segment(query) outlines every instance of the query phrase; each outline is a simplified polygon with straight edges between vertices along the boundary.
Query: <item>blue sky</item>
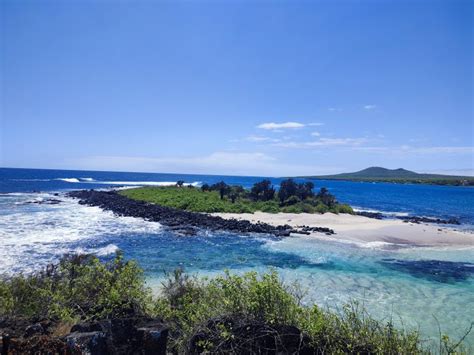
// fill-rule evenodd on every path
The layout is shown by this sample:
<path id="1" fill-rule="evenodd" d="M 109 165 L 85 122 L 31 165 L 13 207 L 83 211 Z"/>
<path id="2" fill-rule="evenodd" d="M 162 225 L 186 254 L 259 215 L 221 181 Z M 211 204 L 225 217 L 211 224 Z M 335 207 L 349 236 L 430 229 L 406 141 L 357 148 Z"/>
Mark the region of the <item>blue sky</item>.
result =
<path id="1" fill-rule="evenodd" d="M 50 1 L 3 0 L 1 4 L 1 87 L 0 166 L 23 167 L 280 176 L 355 171 L 369 166 L 402 167 L 423 172 L 461 173 L 472 174 L 474 169 L 473 86 L 473 3 L 469 1 L 355 1 Z"/>

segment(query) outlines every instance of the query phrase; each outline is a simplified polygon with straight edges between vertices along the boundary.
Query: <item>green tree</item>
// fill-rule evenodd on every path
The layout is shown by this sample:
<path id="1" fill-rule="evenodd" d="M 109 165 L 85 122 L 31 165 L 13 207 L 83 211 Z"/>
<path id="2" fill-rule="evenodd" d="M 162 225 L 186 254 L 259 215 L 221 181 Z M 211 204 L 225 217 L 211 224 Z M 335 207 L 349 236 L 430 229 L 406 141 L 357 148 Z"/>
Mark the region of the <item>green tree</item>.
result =
<path id="1" fill-rule="evenodd" d="M 210 189 L 213 190 L 218 191 L 220 195 L 221 200 L 223 200 L 225 196 L 226 195 L 230 193 L 231 187 L 228 185 L 223 181 L 217 183 L 212 185 Z"/>
<path id="2" fill-rule="evenodd" d="M 337 203 L 335 196 L 329 193 L 329 192 L 326 187 L 322 187 L 316 197 L 317 197 L 322 203 L 330 208 L 336 205 Z"/>
<path id="3" fill-rule="evenodd" d="M 292 196 L 296 196 L 297 194 L 298 189 L 298 185 L 294 180 L 290 178 L 291 179 L 284 180 L 281 182 L 279 191 L 278 192 L 278 197 L 281 203 L 283 203 Z"/>
<path id="4" fill-rule="evenodd" d="M 273 199 L 275 195 L 275 190 L 270 180 L 266 179 L 259 182 L 255 183 L 251 189 L 250 194 L 251 199 L 255 201 L 268 201 L 273 200 Z"/>

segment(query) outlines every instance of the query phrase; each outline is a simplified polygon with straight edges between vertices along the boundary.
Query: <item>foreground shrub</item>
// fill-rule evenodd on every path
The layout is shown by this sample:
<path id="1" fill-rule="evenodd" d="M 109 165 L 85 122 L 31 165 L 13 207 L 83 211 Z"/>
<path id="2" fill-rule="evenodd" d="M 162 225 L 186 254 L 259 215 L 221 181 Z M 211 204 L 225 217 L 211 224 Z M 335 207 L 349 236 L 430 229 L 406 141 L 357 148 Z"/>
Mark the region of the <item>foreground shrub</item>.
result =
<path id="1" fill-rule="evenodd" d="M 274 270 L 259 276 L 255 271 L 239 276 L 227 272 L 222 276 L 209 280 L 200 280 L 186 276 L 182 271 L 177 271 L 164 285 L 163 295 L 155 303 L 155 312 L 166 320 L 171 327 L 170 351 L 177 353 L 198 353 L 202 352 L 217 353 L 255 353 L 257 348 L 285 353 L 298 352 L 316 354 L 416 354 L 429 353 L 416 331 L 409 332 L 396 329 L 391 322 L 374 321 L 356 302 L 345 306 L 341 312 L 335 313 L 314 306 L 310 308 L 300 305 L 301 294 L 297 286 L 289 287 L 284 285 Z M 448 341 L 446 346 L 439 350 L 444 353 L 455 353 L 457 348 Z"/>
<path id="2" fill-rule="evenodd" d="M 52 318 L 67 321 L 83 319 L 82 320 L 146 313 L 146 308 L 150 301 L 150 291 L 145 288 L 143 272 L 134 261 L 124 261 L 121 254 L 117 253 L 116 257 L 108 262 L 100 262 L 97 257 L 89 255 L 66 256 L 56 265 L 51 265 L 41 272 L 27 276 L 19 275 L 0 281 L 0 315 L 41 318 Z"/>
<path id="3" fill-rule="evenodd" d="M 48 267 L 41 272 L 28 276 L 16 276 L 0 281 L 0 316 L 59 319 L 65 321 L 72 321 L 143 315 L 159 317 L 170 327 L 170 338 L 168 352 L 173 353 L 296 353 L 319 354 L 415 354 L 430 353 L 416 331 L 410 332 L 396 329 L 391 322 L 381 322 L 373 319 L 355 303 L 344 306 L 341 312 L 335 313 L 316 306 L 306 307 L 301 304 L 302 293 L 298 285 L 285 285 L 274 270 L 260 275 L 255 272 L 238 275 L 227 273 L 212 279 L 200 279 L 186 275 L 182 270 L 175 270 L 164 283 L 161 293 L 153 300 L 146 286 L 142 271 L 135 262 L 125 261 L 120 253 L 110 262 L 102 262 L 93 256 L 69 256 L 62 259 L 58 265 Z M 450 354 L 461 353 L 460 344 L 451 342 L 448 337 L 442 336 L 436 352 Z"/>

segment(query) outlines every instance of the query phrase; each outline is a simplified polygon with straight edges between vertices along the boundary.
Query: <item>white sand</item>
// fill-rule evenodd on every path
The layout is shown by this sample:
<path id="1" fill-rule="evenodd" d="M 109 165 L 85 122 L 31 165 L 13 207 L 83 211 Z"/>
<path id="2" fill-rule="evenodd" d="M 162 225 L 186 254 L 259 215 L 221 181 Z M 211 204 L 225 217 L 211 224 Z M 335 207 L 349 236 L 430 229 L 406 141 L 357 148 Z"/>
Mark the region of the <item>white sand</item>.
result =
<path id="1" fill-rule="evenodd" d="M 343 241 L 350 241 L 368 243 L 381 243 L 406 244 L 422 246 L 474 246 L 474 233 L 452 229 L 441 225 L 429 224 L 420 224 L 406 223 L 400 220 L 394 219 L 379 220 L 367 217 L 342 214 L 337 215 L 332 213 L 316 214 L 300 213 L 302 214 L 282 213 L 276 214 L 257 212 L 253 214 L 216 213 L 212 214 L 227 219 L 231 218 L 248 220 L 252 222 L 262 222 L 274 225 L 282 225 L 287 224 L 294 227 L 306 225 L 312 227 L 327 227 L 333 229 L 336 234 L 329 236 L 319 233 L 312 233 L 312 236 Z"/>

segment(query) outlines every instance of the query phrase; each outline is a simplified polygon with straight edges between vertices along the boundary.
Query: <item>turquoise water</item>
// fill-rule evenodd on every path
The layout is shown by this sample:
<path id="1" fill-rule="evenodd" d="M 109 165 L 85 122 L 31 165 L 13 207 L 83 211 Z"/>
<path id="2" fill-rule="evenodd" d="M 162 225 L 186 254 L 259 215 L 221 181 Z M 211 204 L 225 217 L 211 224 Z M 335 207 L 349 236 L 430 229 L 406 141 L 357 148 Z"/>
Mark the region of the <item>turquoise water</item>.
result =
<path id="1" fill-rule="evenodd" d="M 118 182 L 134 185 L 139 181 L 170 181 L 181 176 L 116 173 L 8 170 L 0 170 L 1 189 L 4 193 L 0 195 L 0 273 L 28 272 L 55 260 L 66 252 L 91 252 L 108 259 L 118 249 L 123 250 L 126 256 L 137 260 L 145 270 L 148 283 L 157 290 L 165 272 L 183 266 L 188 272 L 211 277 L 226 268 L 236 272 L 252 270 L 264 271 L 271 267 L 276 268 L 288 284 L 298 280 L 305 291 L 304 301 L 309 304 L 315 302 L 322 306 L 337 310 L 346 302 L 356 300 L 365 305 L 372 315 L 380 319 L 392 319 L 400 326 L 419 329 L 426 338 L 437 337 L 439 320 L 443 331 L 455 338 L 460 336 L 474 318 L 474 249 L 408 247 L 395 249 L 374 248 L 369 245 L 330 241 L 307 236 L 284 238 L 265 236 L 201 232 L 196 237 L 183 237 L 167 232 L 160 224 L 127 217 L 117 217 L 98 208 L 78 205 L 76 201 L 54 193 L 76 188 L 117 186 Z M 462 217 L 467 226 L 472 219 L 472 189 L 408 185 L 368 184 L 338 182 L 330 187 L 339 197 L 365 208 L 403 213 Z M 187 182 L 210 182 L 222 179 L 236 183 L 240 180 L 248 183 L 259 178 L 223 177 L 183 176 Z M 29 203 L 51 198 L 60 199 L 61 203 L 54 205 Z M 470 334 L 468 341 L 474 345 L 474 335 Z M 422 199 L 427 199 L 430 203 L 424 208 Z M 409 196 L 403 208 L 403 196 Z"/>

